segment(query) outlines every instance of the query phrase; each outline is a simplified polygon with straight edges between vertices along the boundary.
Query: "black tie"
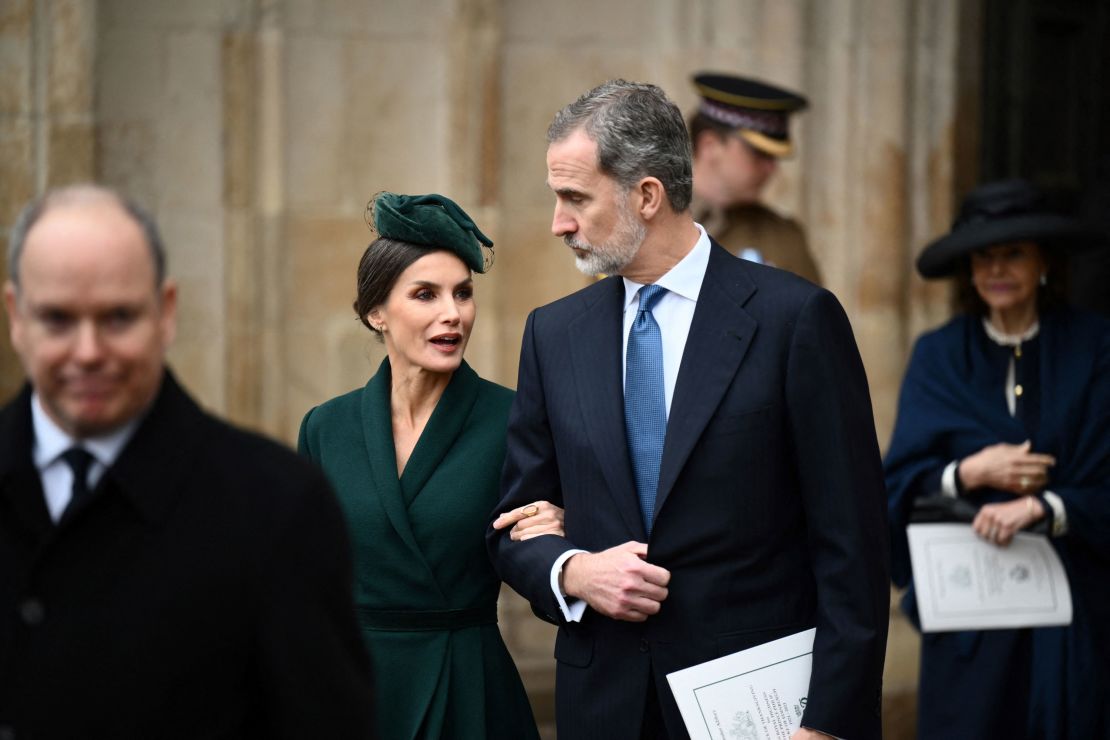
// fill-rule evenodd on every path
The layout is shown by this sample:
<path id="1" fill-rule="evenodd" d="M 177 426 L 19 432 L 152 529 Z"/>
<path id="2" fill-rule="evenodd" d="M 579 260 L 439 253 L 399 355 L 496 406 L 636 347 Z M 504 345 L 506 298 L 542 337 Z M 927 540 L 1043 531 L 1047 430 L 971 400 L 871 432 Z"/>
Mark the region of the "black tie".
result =
<path id="1" fill-rule="evenodd" d="M 89 495 L 88 478 L 89 469 L 94 460 L 93 456 L 85 449 L 78 447 L 74 447 L 65 451 L 62 456 L 73 472 L 72 495 L 67 510 L 72 508 Z"/>

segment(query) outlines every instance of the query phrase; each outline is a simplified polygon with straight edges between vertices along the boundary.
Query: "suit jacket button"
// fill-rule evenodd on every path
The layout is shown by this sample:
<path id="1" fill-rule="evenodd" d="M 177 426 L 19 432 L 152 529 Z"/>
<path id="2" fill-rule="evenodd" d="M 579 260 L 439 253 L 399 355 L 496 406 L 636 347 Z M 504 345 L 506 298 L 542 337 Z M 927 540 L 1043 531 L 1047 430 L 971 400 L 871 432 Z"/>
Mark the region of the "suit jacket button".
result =
<path id="1" fill-rule="evenodd" d="M 647 639 L 641 639 L 640 641 L 639 650 L 642 652 L 649 652 L 649 643 Z"/>
<path id="2" fill-rule="evenodd" d="M 45 617 L 45 611 L 44 606 L 41 601 L 35 598 L 27 598 L 19 604 L 19 613 L 22 620 L 27 626 L 36 626 L 42 623 Z M 0 740 L 4 737 L 0 734 Z"/>

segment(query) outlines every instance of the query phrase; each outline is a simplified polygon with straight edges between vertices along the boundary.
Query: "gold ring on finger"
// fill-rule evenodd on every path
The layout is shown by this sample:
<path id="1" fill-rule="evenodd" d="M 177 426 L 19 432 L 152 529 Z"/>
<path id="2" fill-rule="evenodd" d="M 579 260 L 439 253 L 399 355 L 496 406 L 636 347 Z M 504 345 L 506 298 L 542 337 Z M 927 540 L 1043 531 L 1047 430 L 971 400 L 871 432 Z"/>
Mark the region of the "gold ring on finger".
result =
<path id="1" fill-rule="evenodd" d="M 520 511 L 524 517 L 531 517 L 537 515 L 539 510 L 537 504 L 529 504 Z"/>
<path id="2" fill-rule="evenodd" d="M 1028 490 L 1031 482 L 1029 476 L 1022 476 L 1020 479 L 1020 485 L 1023 490 Z"/>

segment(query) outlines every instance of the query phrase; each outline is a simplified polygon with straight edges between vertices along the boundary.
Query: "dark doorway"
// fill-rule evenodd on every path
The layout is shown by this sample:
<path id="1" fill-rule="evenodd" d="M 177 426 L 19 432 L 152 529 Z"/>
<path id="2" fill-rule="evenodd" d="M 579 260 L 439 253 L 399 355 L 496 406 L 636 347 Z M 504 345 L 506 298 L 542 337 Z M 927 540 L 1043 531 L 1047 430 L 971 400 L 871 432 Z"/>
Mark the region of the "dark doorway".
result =
<path id="1" fill-rule="evenodd" d="M 1021 176 L 1044 188 L 1054 209 L 1085 219 L 1100 231 L 1110 234 L 1110 3 L 1105 0 L 985 0 L 983 94 L 980 173 L 982 181 Z M 1110 248 L 1085 251 L 1072 260 L 1070 292 L 1074 304 L 1110 314 Z"/>

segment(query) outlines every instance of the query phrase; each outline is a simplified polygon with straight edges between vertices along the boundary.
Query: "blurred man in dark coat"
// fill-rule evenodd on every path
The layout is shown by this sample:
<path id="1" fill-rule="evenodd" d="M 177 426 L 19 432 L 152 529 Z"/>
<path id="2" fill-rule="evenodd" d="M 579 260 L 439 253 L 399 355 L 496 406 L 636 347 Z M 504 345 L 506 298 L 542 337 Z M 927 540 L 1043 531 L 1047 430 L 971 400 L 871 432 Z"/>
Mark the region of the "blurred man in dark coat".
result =
<path id="1" fill-rule="evenodd" d="M 164 253 L 155 225 L 143 212 L 113 192 L 93 186 L 76 186 L 49 193 L 23 211 L 10 239 L 5 297 L 13 342 L 30 382 L 0 415 L 0 738 L 202 738 L 289 737 L 367 738 L 370 734 L 369 671 L 352 611 L 348 546 L 339 510 L 321 474 L 279 445 L 221 423 L 198 408 L 166 368 L 163 356 L 175 333 L 176 286 L 164 277 Z"/>

